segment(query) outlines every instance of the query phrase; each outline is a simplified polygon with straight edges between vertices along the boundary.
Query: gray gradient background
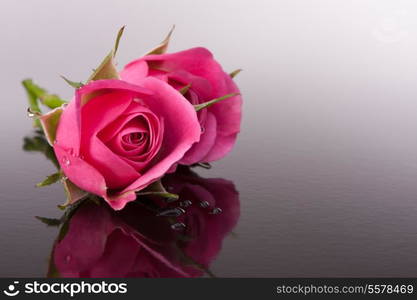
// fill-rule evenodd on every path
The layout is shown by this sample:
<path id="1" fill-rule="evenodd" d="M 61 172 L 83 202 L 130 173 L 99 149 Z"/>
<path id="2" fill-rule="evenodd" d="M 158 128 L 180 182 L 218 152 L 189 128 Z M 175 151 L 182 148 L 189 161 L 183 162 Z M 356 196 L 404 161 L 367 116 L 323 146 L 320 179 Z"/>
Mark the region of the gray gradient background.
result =
<path id="1" fill-rule="evenodd" d="M 170 49 L 174 51 L 196 46 L 210 48 L 226 70 L 245 69 L 236 79 L 244 96 L 244 118 L 238 144 L 230 155 L 209 171 L 199 171 L 206 176 L 233 179 L 241 194 L 241 220 L 235 231 L 236 235 L 225 240 L 223 251 L 211 268 L 219 276 L 265 277 L 280 276 L 417 276 L 417 6 L 415 1 L 219 1 L 164 1 L 160 0 L 124 1 L 32 1 L 0 0 L 1 127 L 0 168 L 0 276 L 44 276 L 46 269 L 46 260 L 57 231 L 34 220 L 33 215 L 60 216 L 55 205 L 64 201 L 60 185 L 36 190 L 33 185 L 54 169 L 41 155 L 21 152 L 22 137 L 30 132 L 31 121 L 26 118 L 26 98 L 19 81 L 28 76 L 65 97 L 70 97 L 72 91 L 57 75 L 64 74 L 75 80 L 84 80 L 111 47 L 117 30 L 122 25 L 128 25 L 117 57 L 120 67 L 160 42 L 172 24 L 177 24 Z"/>

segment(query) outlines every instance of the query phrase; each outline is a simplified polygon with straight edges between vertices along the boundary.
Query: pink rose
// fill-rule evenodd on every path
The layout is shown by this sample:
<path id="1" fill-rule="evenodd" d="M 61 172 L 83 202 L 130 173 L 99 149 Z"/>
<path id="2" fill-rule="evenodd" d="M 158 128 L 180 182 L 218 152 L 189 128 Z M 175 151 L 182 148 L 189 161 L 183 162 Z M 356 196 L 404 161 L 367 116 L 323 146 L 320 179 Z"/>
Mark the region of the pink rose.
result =
<path id="1" fill-rule="evenodd" d="M 135 192 L 146 187 L 163 176 L 174 164 L 178 162 L 192 145 L 199 140 L 200 128 L 194 108 L 186 99 L 173 88 L 162 81 L 150 77 L 142 80 L 136 85 L 119 80 L 101 80 L 93 81 L 77 90 L 75 97 L 64 110 L 60 118 L 53 147 L 63 172 L 75 185 L 88 192 L 101 196 L 116 210 L 122 209 L 126 203 L 136 199 Z"/>
<path id="2" fill-rule="evenodd" d="M 192 105 L 200 104 L 232 93 L 238 93 L 239 90 L 230 76 L 226 73 L 208 50 L 204 48 L 193 48 L 185 51 L 169 54 L 147 55 L 128 64 L 120 74 L 122 79 L 132 83 L 139 83 L 144 77 L 156 77 L 168 83 L 178 90 L 189 87 L 184 95 Z M 224 100 L 198 112 L 198 117 L 202 132 L 199 143 L 194 144 L 192 148 L 188 151 L 180 161 L 180 164 L 189 165 L 200 162 L 209 162 L 223 158 L 233 147 L 240 129 L 242 98 L 238 95 Z"/>
<path id="3" fill-rule="evenodd" d="M 177 218 L 158 216 L 137 202 L 129 203 L 122 211 L 114 211 L 104 204 L 98 205 L 89 201 L 82 203 L 63 227 L 63 235 L 58 238 L 53 248 L 49 276 L 72 277 L 196 277 L 204 275 L 203 268 L 208 272 L 210 265 L 220 251 L 224 239 L 235 226 L 239 218 L 239 196 L 232 182 L 222 179 L 206 179 L 187 171 L 180 174 L 170 174 L 163 178 L 164 183 L 172 190 L 179 193 L 180 200 L 165 207 L 162 211 L 170 210 L 180 203 L 185 212 Z M 214 208 L 221 208 L 221 212 L 213 213 Z M 207 201 L 208 206 L 201 205 L 201 201 Z M 185 224 L 185 228 L 180 226 L 176 228 L 177 224 Z"/>

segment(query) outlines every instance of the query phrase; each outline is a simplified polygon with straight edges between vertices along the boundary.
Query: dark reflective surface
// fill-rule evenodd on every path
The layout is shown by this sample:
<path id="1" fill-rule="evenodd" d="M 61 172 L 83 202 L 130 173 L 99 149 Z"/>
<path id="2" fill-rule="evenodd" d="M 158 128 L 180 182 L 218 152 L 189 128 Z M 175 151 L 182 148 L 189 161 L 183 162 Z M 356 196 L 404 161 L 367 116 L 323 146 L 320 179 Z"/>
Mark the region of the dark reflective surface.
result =
<path id="1" fill-rule="evenodd" d="M 227 158 L 214 164 L 211 170 L 195 169 L 204 178 L 226 178 L 233 181 L 240 196 L 240 219 L 232 234 L 224 238 L 221 251 L 208 267 L 217 276 L 269 277 L 302 276 L 416 276 L 417 264 L 417 90 L 416 86 L 417 4 L 412 1 L 319 1 L 261 0 L 256 3 L 248 0 L 210 1 L 183 0 L 170 4 L 163 0 L 121 1 L 59 1 L 55 0 L 27 1 L 1 0 L 0 5 L 0 25 L 2 78 L 0 136 L 0 276 L 45 276 L 52 245 L 58 234 L 57 227 L 48 227 L 33 216 L 60 218 L 62 213 L 55 205 L 64 203 L 62 186 L 58 184 L 43 188 L 34 188 L 36 184 L 55 171 L 55 167 L 38 153 L 22 151 L 22 138 L 30 132 L 31 122 L 26 116 L 26 97 L 19 81 L 31 76 L 41 85 L 67 99 L 71 98 L 73 90 L 57 75 L 62 74 L 75 81 L 86 79 L 112 46 L 115 32 L 123 23 L 127 25 L 117 56 L 120 67 L 144 53 L 160 41 L 172 25 L 176 25 L 170 49 L 176 51 L 196 46 L 207 46 L 228 72 L 241 67 L 244 71 L 235 77 L 244 98 L 242 130 L 235 148 Z"/>
<path id="2" fill-rule="evenodd" d="M 224 238 L 231 232 L 239 218 L 239 203 L 238 194 L 232 182 L 222 179 L 205 179 L 186 169 L 168 176 L 164 180 L 171 190 L 180 196 L 179 200 L 169 203 L 162 199 L 143 198 L 139 201 L 131 203 L 121 211 L 113 211 L 104 201 L 86 199 L 62 220 L 60 232 L 54 245 L 50 261 L 48 276 L 55 277 L 187 277 L 216 276 L 210 269 L 210 265 L 220 252 Z M 181 212 L 179 216 L 156 216 L 162 212 L 172 211 L 179 208 Z M 54 224 L 52 220 L 42 219 L 45 223 Z"/>

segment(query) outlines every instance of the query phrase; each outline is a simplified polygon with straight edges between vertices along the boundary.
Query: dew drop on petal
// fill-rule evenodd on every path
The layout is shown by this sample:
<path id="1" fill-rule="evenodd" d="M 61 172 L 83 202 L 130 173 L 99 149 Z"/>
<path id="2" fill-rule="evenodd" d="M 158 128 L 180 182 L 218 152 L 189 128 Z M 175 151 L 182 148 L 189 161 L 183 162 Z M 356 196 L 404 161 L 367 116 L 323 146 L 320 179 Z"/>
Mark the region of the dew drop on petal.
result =
<path id="1" fill-rule="evenodd" d="M 71 163 L 67 156 L 63 156 L 61 160 L 61 161 L 63 165 L 68 167 L 70 164 Z"/>

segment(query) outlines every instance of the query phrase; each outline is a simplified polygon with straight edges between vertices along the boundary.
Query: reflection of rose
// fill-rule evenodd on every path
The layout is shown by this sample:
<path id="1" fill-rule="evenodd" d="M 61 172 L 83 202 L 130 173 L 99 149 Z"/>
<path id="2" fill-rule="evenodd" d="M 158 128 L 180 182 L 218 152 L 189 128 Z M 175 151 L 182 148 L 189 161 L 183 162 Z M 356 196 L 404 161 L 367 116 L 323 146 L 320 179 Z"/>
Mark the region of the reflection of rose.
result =
<path id="1" fill-rule="evenodd" d="M 226 73 L 208 50 L 204 48 L 194 48 L 174 53 L 155 55 L 147 55 L 128 64 L 120 74 L 122 79 L 135 84 L 140 82 L 145 77 L 155 77 L 164 81 L 177 89 L 188 88 L 184 95 L 192 104 L 196 105 L 228 94 L 240 92 L 238 88 L 230 76 Z M 215 104 L 209 108 L 201 110 L 198 114 L 199 121 L 202 128 L 202 134 L 199 142 L 193 145 L 179 163 L 188 165 L 200 162 L 208 162 L 220 159 L 230 152 L 234 145 L 240 129 L 242 99 L 240 94 L 231 98 Z"/>
<path id="2" fill-rule="evenodd" d="M 141 204 L 134 202 L 128 204 L 124 210 L 114 212 L 104 202 L 100 205 L 87 201 L 80 206 L 69 221 L 66 234 L 58 240 L 54 246 L 50 276 L 77 277 L 189 277 L 202 276 L 221 248 L 222 241 L 235 225 L 239 216 L 239 206 L 238 195 L 231 182 L 221 179 L 205 179 L 198 177 L 192 173 L 179 175 L 171 174 L 164 180 L 171 188 L 179 193 L 183 201 L 188 200 L 194 203 L 185 208 L 185 214 L 175 219 L 168 217 L 157 217 L 155 212 L 146 209 Z M 211 206 L 203 208 L 198 204 L 201 199 L 207 200 Z M 171 225 L 183 223 L 187 226 L 182 229 L 173 229 Z M 222 208 L 222 213 L 211 214 L 213 206 Z"/>
<path id="3" fill-rule="evenodd" d="M 56 155 L 64 173 L 71 181 L 84 190 L 102 197 L 115 209 L 121 209 L 128 202 L 136 199 L 135 191 L 141 190 L 164 175 L 200 137 L 200 129 L 195 110 L 181 94 L 167 84 L 154 78 L 146 78 L 137 86 L 118 80 L 102 80 L 94 81 L 78 89 L 75 98 L 64 110 L 58 124 L 56 139 L 53 145 Z"/>
<path id="4" fill-rule="evenodd" d="M 187 205 L 190 200 L 192 204 L 185 209 L 186 213 L 177 219 L 186 225 L 184 233 L 187 238 L 186 242 L 182 242 L 180 246 L 185 255 L 207 268 L 221 249 L 223 240 L 228 233 L 235 227 L 240 215 L 240 207 L 239 196 L 232 182 L 221 178 L 203 178 L 192 172 L 187 168 L 181 168 L 178 173 L 166 175 L 163 179 L 164 185 L 168 187 L 172 193 L 178 194 L 181 202 Z"/>
<path id="5" fill-rule="evenodd" d="M 54 249 L 53 256 L 54 265 L 59 276 L 66 277 L 172 277 L 189 277 L 179 266 L 172 263 L 169 258 L 173 250 L 172 235 L 159 233 L 166 238 L 164 245 L 142 235 L 120 219 L 104 204 L 97 206 L 93 203 L 85 203 L 70 220 L 68 231 L 62 240 L 57 243 Z M 145 221 L 151 218 L 154 225 L 162 228 L 161 220 L 149 215 L 146 210 L 133 208 L 129 205 L 125 210 L 136 213 L 138 217 Z"/>

